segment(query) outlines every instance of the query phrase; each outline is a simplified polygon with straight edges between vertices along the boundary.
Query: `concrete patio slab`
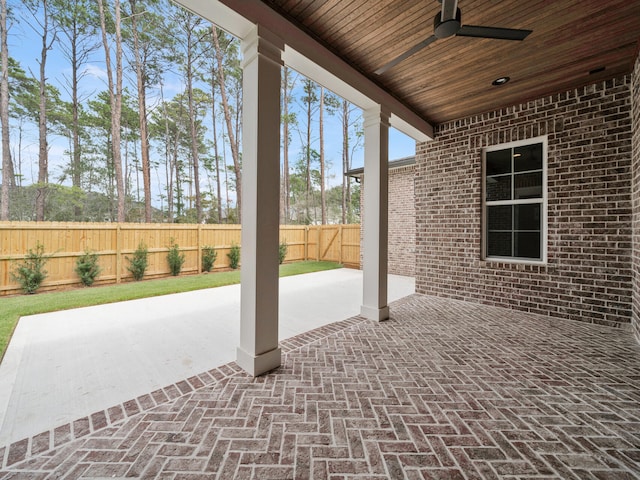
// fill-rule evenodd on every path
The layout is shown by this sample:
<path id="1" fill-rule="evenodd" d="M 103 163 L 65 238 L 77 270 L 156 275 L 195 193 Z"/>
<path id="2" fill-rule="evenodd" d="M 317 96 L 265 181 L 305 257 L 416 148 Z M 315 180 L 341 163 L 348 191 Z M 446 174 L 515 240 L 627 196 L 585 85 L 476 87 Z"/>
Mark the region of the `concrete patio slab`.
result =
<path id="1" fill-rule="evenodd" d="M 224 287 L 25 317 L 20 320 L 0 368 L 0 447 L 119 404 L 234 360 L 239 334 L 240 285 Z M 362 271 L 349 269 L 339 269 L 280 279 L 280 340 L 359 314 L 362 296 Z M 414 292 L 414 278 L 390 275 L 389 280 L 389 302 Z"/>

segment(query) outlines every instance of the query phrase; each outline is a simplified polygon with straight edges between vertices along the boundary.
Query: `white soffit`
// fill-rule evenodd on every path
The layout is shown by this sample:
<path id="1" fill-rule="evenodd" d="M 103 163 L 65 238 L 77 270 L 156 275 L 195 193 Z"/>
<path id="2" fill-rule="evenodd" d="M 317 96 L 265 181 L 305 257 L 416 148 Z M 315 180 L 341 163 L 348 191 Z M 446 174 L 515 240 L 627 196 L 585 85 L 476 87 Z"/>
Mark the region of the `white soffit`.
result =
<path id="1" fill-rule="evenodd" d="M 390 125 L 419 142 L 424 142 L 433 139 L 433 126 L 409 108 L 313 39 L 259 0 L 172 0 L 215 24 L 220 28 L 241 39 L 245 38 L 255 25 L 260 24 L 269 31 L 278 35 L 284 40 L 285 48 L 283 55 L 284 63 L 300 73 L 339 95 L 364 110 L 382 105 L 389 109 L 391 113 Z"/>

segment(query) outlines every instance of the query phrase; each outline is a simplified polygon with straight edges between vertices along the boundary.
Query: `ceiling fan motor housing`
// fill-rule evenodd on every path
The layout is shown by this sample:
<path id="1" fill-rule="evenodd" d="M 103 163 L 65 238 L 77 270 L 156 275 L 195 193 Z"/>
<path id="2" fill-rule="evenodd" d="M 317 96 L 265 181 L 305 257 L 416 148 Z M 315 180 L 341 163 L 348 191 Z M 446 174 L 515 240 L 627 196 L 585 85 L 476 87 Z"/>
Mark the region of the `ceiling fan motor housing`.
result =
<path id="1" fill-rule="evenodd" d="M 458 7 L 456 10 L 456 15 L 454 19 L 450 19 L 443 22 L 441 18 L 441 13 L 439 12 L 434 18 L 434 34 L 436 38 L 440 39 L 449 37 L 454 35 L 460 30 L 461 26 L 461 12 Z"/>

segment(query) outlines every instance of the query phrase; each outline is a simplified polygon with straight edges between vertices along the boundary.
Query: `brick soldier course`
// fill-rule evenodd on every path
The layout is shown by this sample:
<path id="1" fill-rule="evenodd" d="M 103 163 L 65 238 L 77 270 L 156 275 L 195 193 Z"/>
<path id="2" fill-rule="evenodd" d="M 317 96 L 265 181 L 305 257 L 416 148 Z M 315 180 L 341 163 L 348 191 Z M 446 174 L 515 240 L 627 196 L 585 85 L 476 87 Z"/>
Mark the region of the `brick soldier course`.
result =
<path id="1" fill-rule="evenodd" d="M 415 294 L 391 305 L 392 319 L 378 324 L 358 317 L 324 327 L 283 342 L 283 365 L 276 372 L 257 378 L 248 377 L 233 363 L 69 425 L 0 449 L 0 479 L 115 478 L 166 479 L 408 478 L 413 479 L 639 479 L 640 473 L 640 347 L 626 330 Z"/>

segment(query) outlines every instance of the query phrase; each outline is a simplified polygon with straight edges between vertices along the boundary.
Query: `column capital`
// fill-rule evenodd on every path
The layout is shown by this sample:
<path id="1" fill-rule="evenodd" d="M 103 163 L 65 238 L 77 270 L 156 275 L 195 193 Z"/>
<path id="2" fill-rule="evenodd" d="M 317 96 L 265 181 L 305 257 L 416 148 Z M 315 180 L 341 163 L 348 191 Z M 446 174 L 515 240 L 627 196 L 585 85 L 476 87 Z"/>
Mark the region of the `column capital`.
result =
<path id="1" fill-rule="evenodd" d="M 363 127 L 374 126 L 380 124 L 390 128 L 390 123 L 391 113 L 390 109 L 383 105 L 374 105 L 376 106 L 363 110 Z"/>
<path id="2" fill-rule="evenodd" d="M 253 62 L 258 55 L 268 59 L 276 63 L 281 66 L 284 64 L 282 58 L 282 53 L 285 47 L 284 40 L 266 28 L 257 24 L 241 42 L 241 47 L 243 55 L 242 66 L 244 68 L 249 64 Z"/>

